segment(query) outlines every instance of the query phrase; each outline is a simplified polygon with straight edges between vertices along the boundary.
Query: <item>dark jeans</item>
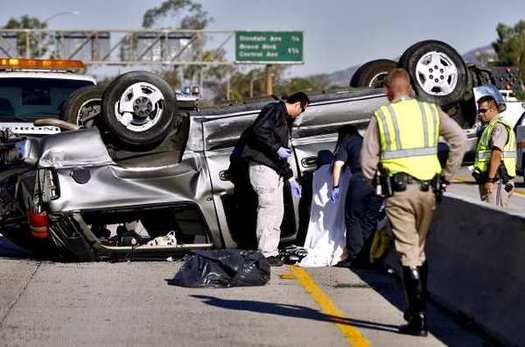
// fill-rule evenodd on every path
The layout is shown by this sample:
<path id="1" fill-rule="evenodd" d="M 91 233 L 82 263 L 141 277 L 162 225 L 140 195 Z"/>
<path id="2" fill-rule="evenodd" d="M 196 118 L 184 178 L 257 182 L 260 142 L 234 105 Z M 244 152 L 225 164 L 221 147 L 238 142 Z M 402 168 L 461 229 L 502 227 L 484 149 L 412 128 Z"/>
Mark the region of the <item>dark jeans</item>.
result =
<path id="1" fill-rule="evenodd" d="M 361 173 L 352 174 L 349 184 L 345 205 L 346 243 L 348 254 L 348 259 L 353 260 L 359 255 L 366 241 L 376 229 L 378 220 L 380 216 L 379 210 L 382 202 L 382 198 L 376 195 L 374 188 Z"/>

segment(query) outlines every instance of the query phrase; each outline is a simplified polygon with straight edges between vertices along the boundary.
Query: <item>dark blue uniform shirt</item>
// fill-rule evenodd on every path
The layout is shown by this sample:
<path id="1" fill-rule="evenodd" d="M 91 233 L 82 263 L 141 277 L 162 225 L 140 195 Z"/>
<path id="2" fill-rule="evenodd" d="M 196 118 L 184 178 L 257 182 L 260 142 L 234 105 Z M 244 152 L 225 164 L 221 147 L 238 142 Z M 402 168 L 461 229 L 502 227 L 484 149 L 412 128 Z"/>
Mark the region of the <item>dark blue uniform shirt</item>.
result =
<path id="1" fill-rule="evenodd" d="M 360 154 L 363 141 L 362 136 L 358 135 L 355 135 L 344 138 L 340 146 L 336 149 L 334 161 L 344 161 L 346 166 L 350 168 L 352 174 L 361 173 Z"/>

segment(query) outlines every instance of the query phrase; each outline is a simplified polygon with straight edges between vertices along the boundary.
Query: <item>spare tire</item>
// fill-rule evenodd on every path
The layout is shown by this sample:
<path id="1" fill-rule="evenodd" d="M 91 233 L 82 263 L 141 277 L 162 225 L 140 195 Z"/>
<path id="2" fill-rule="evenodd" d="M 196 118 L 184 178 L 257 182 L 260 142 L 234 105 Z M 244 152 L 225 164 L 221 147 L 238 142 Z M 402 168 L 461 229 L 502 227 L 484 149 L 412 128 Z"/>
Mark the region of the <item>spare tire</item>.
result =
<path id="1" fill-rule="evenodd" d="M 359 87 L 380 88 L 384 87 L 386 77 L 391 71 L 397 67 L 397 62 L 391 60 L 385 59 L 378 59 L 366 63 L 361 66 L 356 70 L 351 79 L 350 83 L 350 87 Z"/>
<path id="2" fill-rule="evenodd" d="M 80 88 L 74 91 L 65 102 L 62 107 L 62 119 L 79 127 L 84 128 L 93 126 L 96 119 L 100 116 L 102 105 L 102 99 L 104 88 L 92 85 Z"/>
<path id="3" fill-rule="evenodd" d="M 399 61 L 398 66 L 407 70 L 411 76 L 413 87 L 417 95 L 423 100 L 433 102 L 443 106 L 450 105 L 464 99 L 464 93 L 471 88 L 471 84 L 466 65 L 462 58 L 455 49 L 443 42 L 434 40 L 428 40 L 419 42 L 411 46 L 404 52 Z"/>
<path id="4" fill-rule="evenodd" d="M 168 83 L 153 73 L 141 71 L 135 71 L 123 74 L 110 83 L 103 94 L 102 109 L 102 116 L 106 129 L 115 137 L 115 141 L 120 145 L 132 150 L 141 150 L 158 144 L 163 141 L 171 129 L 177 107 L 175 93 Z"/>

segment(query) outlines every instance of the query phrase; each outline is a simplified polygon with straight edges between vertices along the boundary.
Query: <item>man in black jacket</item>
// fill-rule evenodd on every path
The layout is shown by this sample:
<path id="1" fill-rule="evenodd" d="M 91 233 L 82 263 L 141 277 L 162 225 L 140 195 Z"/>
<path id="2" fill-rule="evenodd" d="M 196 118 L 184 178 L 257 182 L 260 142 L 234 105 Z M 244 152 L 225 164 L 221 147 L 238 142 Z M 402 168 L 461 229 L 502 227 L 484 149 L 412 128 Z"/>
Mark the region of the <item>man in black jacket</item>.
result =
<path id="1" fill-rule="evenodd" d="M 284 214 L 283 190 L 284 180 L 288 180 L 294 197 L 299 198 L 301 193 L 301 188 L 294 178 L 288 159 L 293 152 L 289 147 L 289 123 L 299 116 L 306 108 L 310 102 L 308 96 L 300 91 L 288 97 L 285 102 L 280 101 L 271 103 L 264 107 L 252 125 L 241 136 L 240 145 L 236 149 L 241 158 L 248 162 L 250 182 L 258 197 L 256 233 L 257 237 L 258 249 L 268 260 L 272 266 L 281 266 L 282 262 L 278 256 L 278 247 L 280 239 L 280 228 Z"/>

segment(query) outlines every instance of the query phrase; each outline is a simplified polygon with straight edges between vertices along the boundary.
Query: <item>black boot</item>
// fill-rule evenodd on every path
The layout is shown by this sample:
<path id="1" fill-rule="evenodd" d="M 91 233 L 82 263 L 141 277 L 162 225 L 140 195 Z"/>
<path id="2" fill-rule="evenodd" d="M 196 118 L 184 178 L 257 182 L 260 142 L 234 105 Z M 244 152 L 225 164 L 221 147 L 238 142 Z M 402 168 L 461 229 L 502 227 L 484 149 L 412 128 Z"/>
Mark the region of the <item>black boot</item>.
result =
<path id="1" fill-rule="evenodd" d="M 427 283 L 428 275 L 428 266 L 426 260 L 422 265 L 418 267 L 418 272 L 419 270 L 420 277 L 422 284 L 422 285 L 423 292 L 425 303 L 428 297 Z"/>
<path id="2" fill-rule="evenodd" d="M 420 266 L 418 266 L 418 269 L 422 285 L 424 302 L 426 303 L 426 302 L 428 298 L 428 289 L 427 285 L 428 273 L 428 266 L 426 261 Z M 407 308 L 404 312 L 403 316 L 406 321 L 410 321 L 410 317 L 411 317 L 409 309 Z"/>
<path id="3" fill-rule="evenodd" d="M 403 266 L 403 280 L 406 298 L 408 305 L 408 315 L 406 315 L 409 323 L 399 328 L 399 333 L 420 336 L 427 336 L 428 334 L 425 315 L 426 303 L 423 282 L 418 267 L 407 267 Z"/>

